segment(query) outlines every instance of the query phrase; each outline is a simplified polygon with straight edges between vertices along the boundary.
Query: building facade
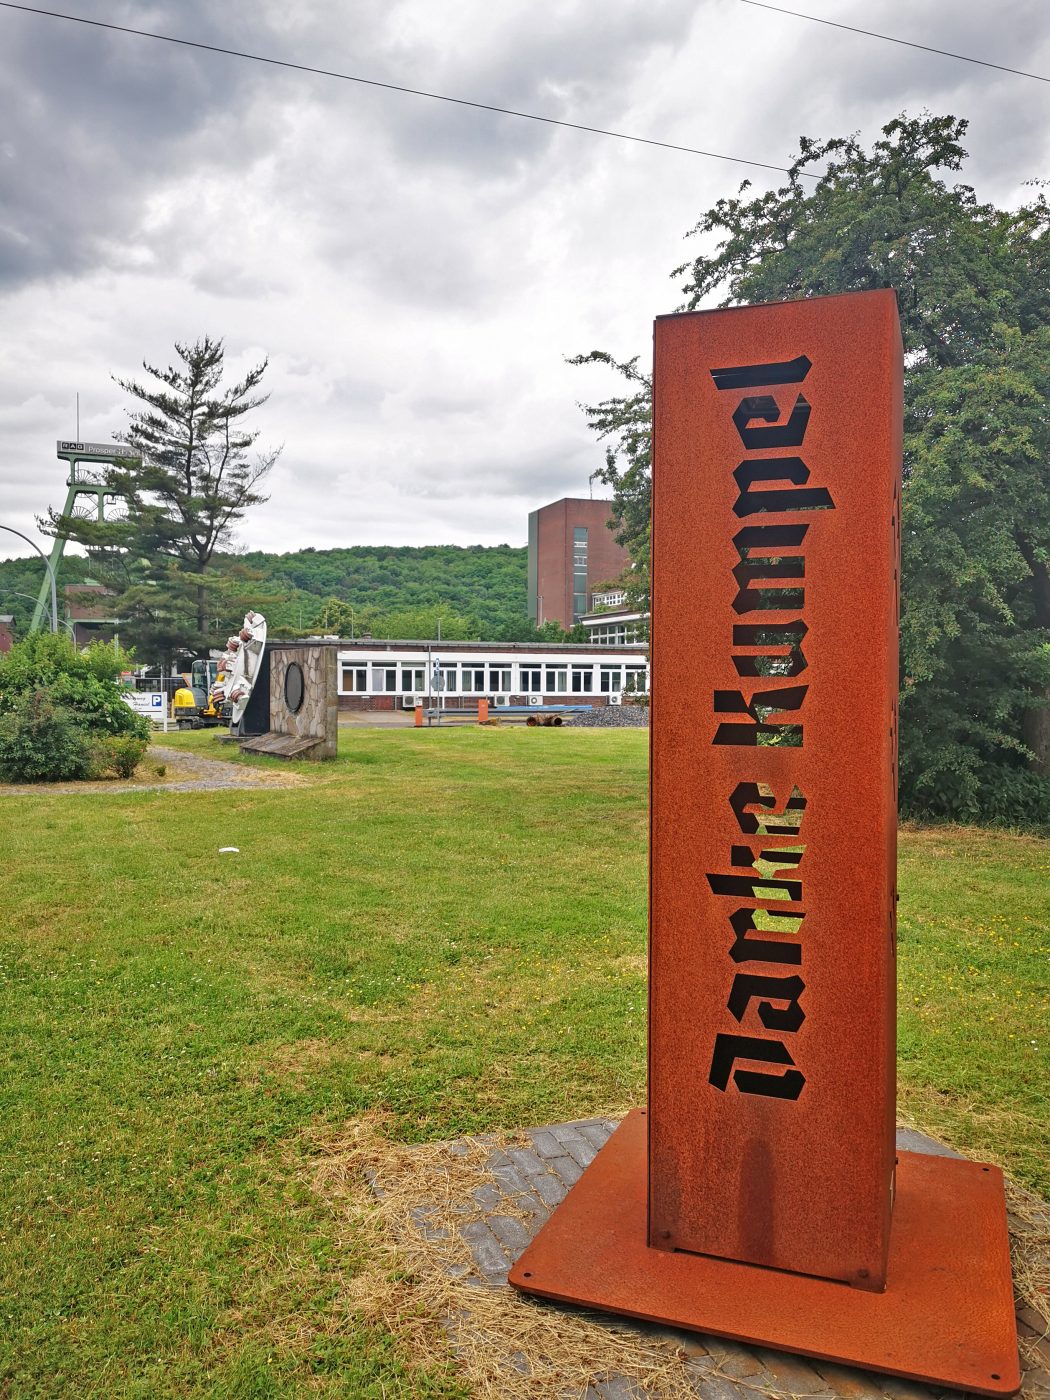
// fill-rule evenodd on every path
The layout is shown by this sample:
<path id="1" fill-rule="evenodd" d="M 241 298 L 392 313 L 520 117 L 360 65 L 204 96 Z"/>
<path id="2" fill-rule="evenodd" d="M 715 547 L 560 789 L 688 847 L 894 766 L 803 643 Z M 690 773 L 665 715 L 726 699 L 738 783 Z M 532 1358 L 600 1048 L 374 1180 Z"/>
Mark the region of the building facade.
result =
<path id="1" fill-rule="evenodd" d="M 590 645 L 550 644 L 539 650 L 530 644 L 511 643 L 394 641 L 325 639 L 337 648 L 337 687 L 339 708 L 363 710 L 406 709 L 439 703 L 447 709 L 474 709 L 479 699 L 487 699 L 496 714 L 502 705 L 583 704 L 595 706 L 628 701 L 633 694 L 648 694 L 648 647 L 644 644 L 616 648 Z"/>
<path id="2" fill-rule="evenodd" d="M 528 615 L 538 627 L 551 620 L 568 629 L 591 609 L 590 595 L 596 586 L 616 579 L 630 564 L 628 552 L 617 543 L 608 525 L 612 517 L 612 503 L 607 500 L 565 498 L 530 512 L 528 530 Z"/>
<path id="3" fill-rule="evenodd" d="M 647 639 L 650 613 L 626 605 L 616 606 L 603 606 L 584 615 L 580 620 L 587 632 L 588 642 L 604 646 L 622 646 Z"/>

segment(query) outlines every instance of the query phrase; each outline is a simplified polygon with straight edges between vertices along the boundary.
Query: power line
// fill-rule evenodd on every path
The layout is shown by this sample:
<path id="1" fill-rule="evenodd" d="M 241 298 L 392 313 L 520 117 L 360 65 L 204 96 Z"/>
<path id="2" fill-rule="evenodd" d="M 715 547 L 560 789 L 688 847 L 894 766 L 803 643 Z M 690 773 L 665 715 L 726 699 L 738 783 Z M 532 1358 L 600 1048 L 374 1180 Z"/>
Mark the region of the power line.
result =
<path id="1" fill-rule="evenodd" d="M 873 38 L 978 65 L 1050 84 L 1049 77 L 994 63 L 970 56 L 871 31 L 846 24 L 792 10 L 760 0 L 739 0 L 744 4 Z"/>
<path id="2" fill-rule="evenodd" d="M 0 0 L 0 7 L 119 33 L 156 40 L 185 47 L 242 59 L 290 70 L 421 97 L 460 106 L 678 152 L 790 174 L 792 168 L 591 126 L 491 104 L 460 98 L 286 60 L 145 30 L 133 28 L 18 3 L 13 0 Z M 820 179 L 815 173 L 799 170 L 794 173 L 810 179 Z"/>

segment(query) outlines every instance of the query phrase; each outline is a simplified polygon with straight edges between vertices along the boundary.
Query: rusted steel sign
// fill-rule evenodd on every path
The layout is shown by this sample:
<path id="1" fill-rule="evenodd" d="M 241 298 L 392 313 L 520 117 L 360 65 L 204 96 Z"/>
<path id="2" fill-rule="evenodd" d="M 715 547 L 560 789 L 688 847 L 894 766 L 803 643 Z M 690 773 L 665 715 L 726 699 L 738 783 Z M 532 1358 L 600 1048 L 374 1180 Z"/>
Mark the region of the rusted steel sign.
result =
<path id="1" fill-rule="evenodd" d="M 897 673 L 903 353 L 893 292 L 882 291 L 658 319 L 655 340 L 652 668 L 649 1104 L 630 1114 L 509 1273 L 521 1290 L 991 1395 L 1013 1394 L 1020 1382 L 1002 1176 L 994 1166 L 894 1150 Z"/>
<path id="2" fill-rule="evenodd" d="M 658 319 L 656 324 L 653 654 L 650 1041 L 650 1244 L 835 1278 L 877 1290 L 884 1282 L 894 1169 L 896 727 L 902 354 L 894 293 L 887 291 Z"/>

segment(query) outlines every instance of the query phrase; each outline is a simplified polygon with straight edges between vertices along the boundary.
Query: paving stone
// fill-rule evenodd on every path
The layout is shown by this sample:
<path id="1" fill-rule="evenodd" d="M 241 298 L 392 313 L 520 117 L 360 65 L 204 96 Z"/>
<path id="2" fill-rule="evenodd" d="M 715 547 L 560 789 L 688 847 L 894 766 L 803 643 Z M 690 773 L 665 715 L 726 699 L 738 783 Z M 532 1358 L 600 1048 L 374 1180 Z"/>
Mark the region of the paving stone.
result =
<path id="1" fill-rule="evenodd" d="M 418 1208 L 412 1211 L 412 1220 L 424 1238 L 429 1241 L 435 1242 L 449 1239 L 449 1233 L 442 1227 L 432 1224 L 430 1218 L 432 1211 L 427 1208 Z"/>
<path id="2" fill-rule="evenodd" d="M 504 1188 L 504 1192 L 511 1193 L 529 1193 L 530 1188 L 525 1179 L 513 1164 L 490 1164 L 488 1168 L 491 1173 Z"/>
<path id="3" fill-rule="evenodd" d="M 459 1228 L 460 1235 L 469 1245 L 473 1256 L 483 1274 L 490 1277 L 506 1276 L 509 1266 L 507 1258 L 499 1242 L 486 1223 L 479 1221 L 468 1221 Z"/>
<path id="4" fill-rule="evenodd" d="M 698 1394 L 704 1400 L 741 1400 L 741 1390 L 730 1380 L 717 1376 L 699 1376 L 694 1384 Z"/>
<path id="5" fill-rule="evenodd" d="M 898 1127 L 896 1131 L 896 1144 L 898 1149 L 931 1155 L 958 1158 L 962 1155 L 933 1138 L 914 1129 L 907 1127 Z"/>
<path id="6" fill-rule="evenodd" d="M 497 1209 L 503 1199 L 504 1193 L 494 1183 L 485 1183 L 473 1191 L 473 1200 L 487 1210 Z"/>
<path id="7" fill-rule="evenodd" d="M 535 1150 L 542 1158 L 550 1158 L 562 1155 L 563 1148 L 553 1133 L 545 1129 L 531 1130 L 529 1135 L 532 1141 Z"/>
<path id="8" fill-rule="evenodd" d="M 525 1248 L 531 1240 L 531 1234 L 517 1218 L 499 1214 L 489 1216 L 486 1222 L 492 1232 L 503 1246 L 516 1254 Z"/>
<path id="9" fill-rule="evenodd" d="M 829 1387 L 825 1380 L 806 1359 L 792 1354 L 755 1347 L 754 1354 L 776 1381 L 778 1389 L 784 1390 L 793 1395 L 814 1395 L 827 1394 Z"/>
<path id="10" fill-rule="evenodd" d="M 548 1164 L 550 1171 L 554 1172 L 567 1187 L 574 1185 L 579 1179 L 582 1174 L 582 1169 L 575 1160 L 568 1156 L 561 1156 L 549 1159 Z"/>
<path id="11" fill-rule="evenodd" d="M 550 1174 L 546 1173 L 533 1179 L 532 1184 L 537 1195 L 551 1208 L 555 1207 L 563 1200 L 567 1193 L 567 1189 L 560 1179 Z"/>
<path id="12" fill-rule="evenodd" d="M 508 1154 L 519 1171 L 530 1178 L 546 1173 L 546 1167 L 543 1161 L 533 1149 L 521 1147 L 508 1148 Z"/>
<path id="13" fill-rule="evenodd" d="M 814 1367 L 825 1380 L 832 1391 L 845 1400 L 884 1400 L 885 1393 L 881 1377 L 873 1373 L 862 1372 L 855 1369 L 823 1361 L 813 1361 Z"/>
<path id="14" fill-rule="evenodd" d="M 604 1146 L 611 1134 L 612 1128 L 605 1122 L 586 1122 L 575 1125 L 580 1135 L 588 1141 L 597 1151 Z"/>
<path id="15" fill-rule="evenodd" d="M 645 1392 L 637 1383 L 622 1376 L 610 1378 L 596 1384 L 595 1389 L 602 1400 L 639 1400 L 639 1396 L 644 1399 Z"/>
<path id="16" fill-rule="evenodd" d="M 931 1389 L 921 1383 L 887 1375 L 879 1377 L 884 1394 L 894 1400 L 930 1400 Z"/>
<path id="17" fill-rule="evenodd" d="M 761 1361 L 754 1351 L 737 1343 L 720 1339 L 716 1342 L 710 1342 L 707 1350 L 719 1368 L 735 1380 L 763 1375 L 764 1368 Z"/>
<path id="18" fill-rule="evenodd" d="M 708 1344 L 697 1334 L 679 1332 L 675 1346 L 686 1358 L 687 1364 L 693 1369 L 710 1370 L 717 1364 L 709 1349 L 709 1339 L 707 1339 Z"/>
<path id="19" fill-rule="evenodd" d="M 1018 1309 L 1017 1315 L 1020 1323 L 1025 1325 L 1034 1336 L 1042 1339 L 1047 1337 L 1050 1332 L 1050 1326 L 1034 1308 L 1024 1305 Z"/>
<path id="20" fill-rule="evenodd" d="M 561 1130 L 556 1134 L 563 1145 L 564 1151 L 576 1161 L 581 1168 L 588 1166 L 594 1159 L 597 1154 L 597 1149 L 583 1137 L 574 1131 Z"/>

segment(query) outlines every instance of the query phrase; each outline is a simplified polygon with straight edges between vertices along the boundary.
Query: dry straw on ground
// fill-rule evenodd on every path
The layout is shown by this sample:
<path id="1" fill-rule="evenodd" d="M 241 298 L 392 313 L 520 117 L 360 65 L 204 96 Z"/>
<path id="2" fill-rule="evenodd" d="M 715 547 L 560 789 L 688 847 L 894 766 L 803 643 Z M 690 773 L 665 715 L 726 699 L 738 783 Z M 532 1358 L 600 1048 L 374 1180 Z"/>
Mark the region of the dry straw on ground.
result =
<path id="1" fill-rule="evenodd" d="M 368 1265 L 348 1282 L 342 1302 L 351 1313 L 387 1327 L 420 1366 L 443 1370 L 452 1356 L 457 1374 L 478 1400 L 579 1400 L 594 1383 L 620 1375 L 634 1382 L 642 1392 L 666 1400 L 696 1400 L 695 1381 L 723 1376 L 736 1388 L 782 1400 L 787 1391 L 772 1391 L 741 1375 L 722 1372 L 717 1356 L 687 1356 L 666 1333 L 648 1333 L 623 1321 L 529 1301 L 510 1289 L 484 1286 L 459 1228 L 489 1215 L 473 1194 L 493 1179 L 485 1164 L 495 1147 L 528 1139 L 477 1139 L 412 1146 L 394 1143 L 384 1135 L 382 1119 L 374 1117 L 350 1123 L 341 1134 L 316 1143 L 310 1185 L 337 1210 L 354 1237 L 368 1241 Z M 1010 1183 L 1008 1188 L 1015 1277 L 1020 1299 L 1050 1325 L 1050 1206 Z M 516 1216 L 532 1231 L 533 1217 L 503 1193 L 499 1213 Z"/>
<path id="2" fill-rule="evenodd" d="M 477 1400 L 564 1400 L 583 1396 L 589 1384 L 620 1374 L 635 1381 L 643 1392 L 673 1400 L 696 1400 L 682 1354 L 625 1324 L 598 1323 L 583 1313 L 534 1304 L 509 1289 L 481 1286 L 469 1248 L 457 1232 L 468 1220 L 485 1218 L 487 1211 L 473 1202 L 473 1192 L 493 1179 L 485 1167 L 494 1143 L 480 1140 L 407 1147 L 386 1140 L 374 1119 L 352 1123 L 341 1137 L 325 1141 L 311 1183 L 325 1198 L 340 1202 L 349 1225 L 369 1237 L 371 1266 L 349 1282 L 346 1304 L 360 1315 L 386 1326 L 423 1366 L 446 1366 L 451 1348 L 459 1374 Z M 532 1228 L 532 1216 L 515 1210 L 512 1198 L 504 1196 L 500 1209 Z"/>

